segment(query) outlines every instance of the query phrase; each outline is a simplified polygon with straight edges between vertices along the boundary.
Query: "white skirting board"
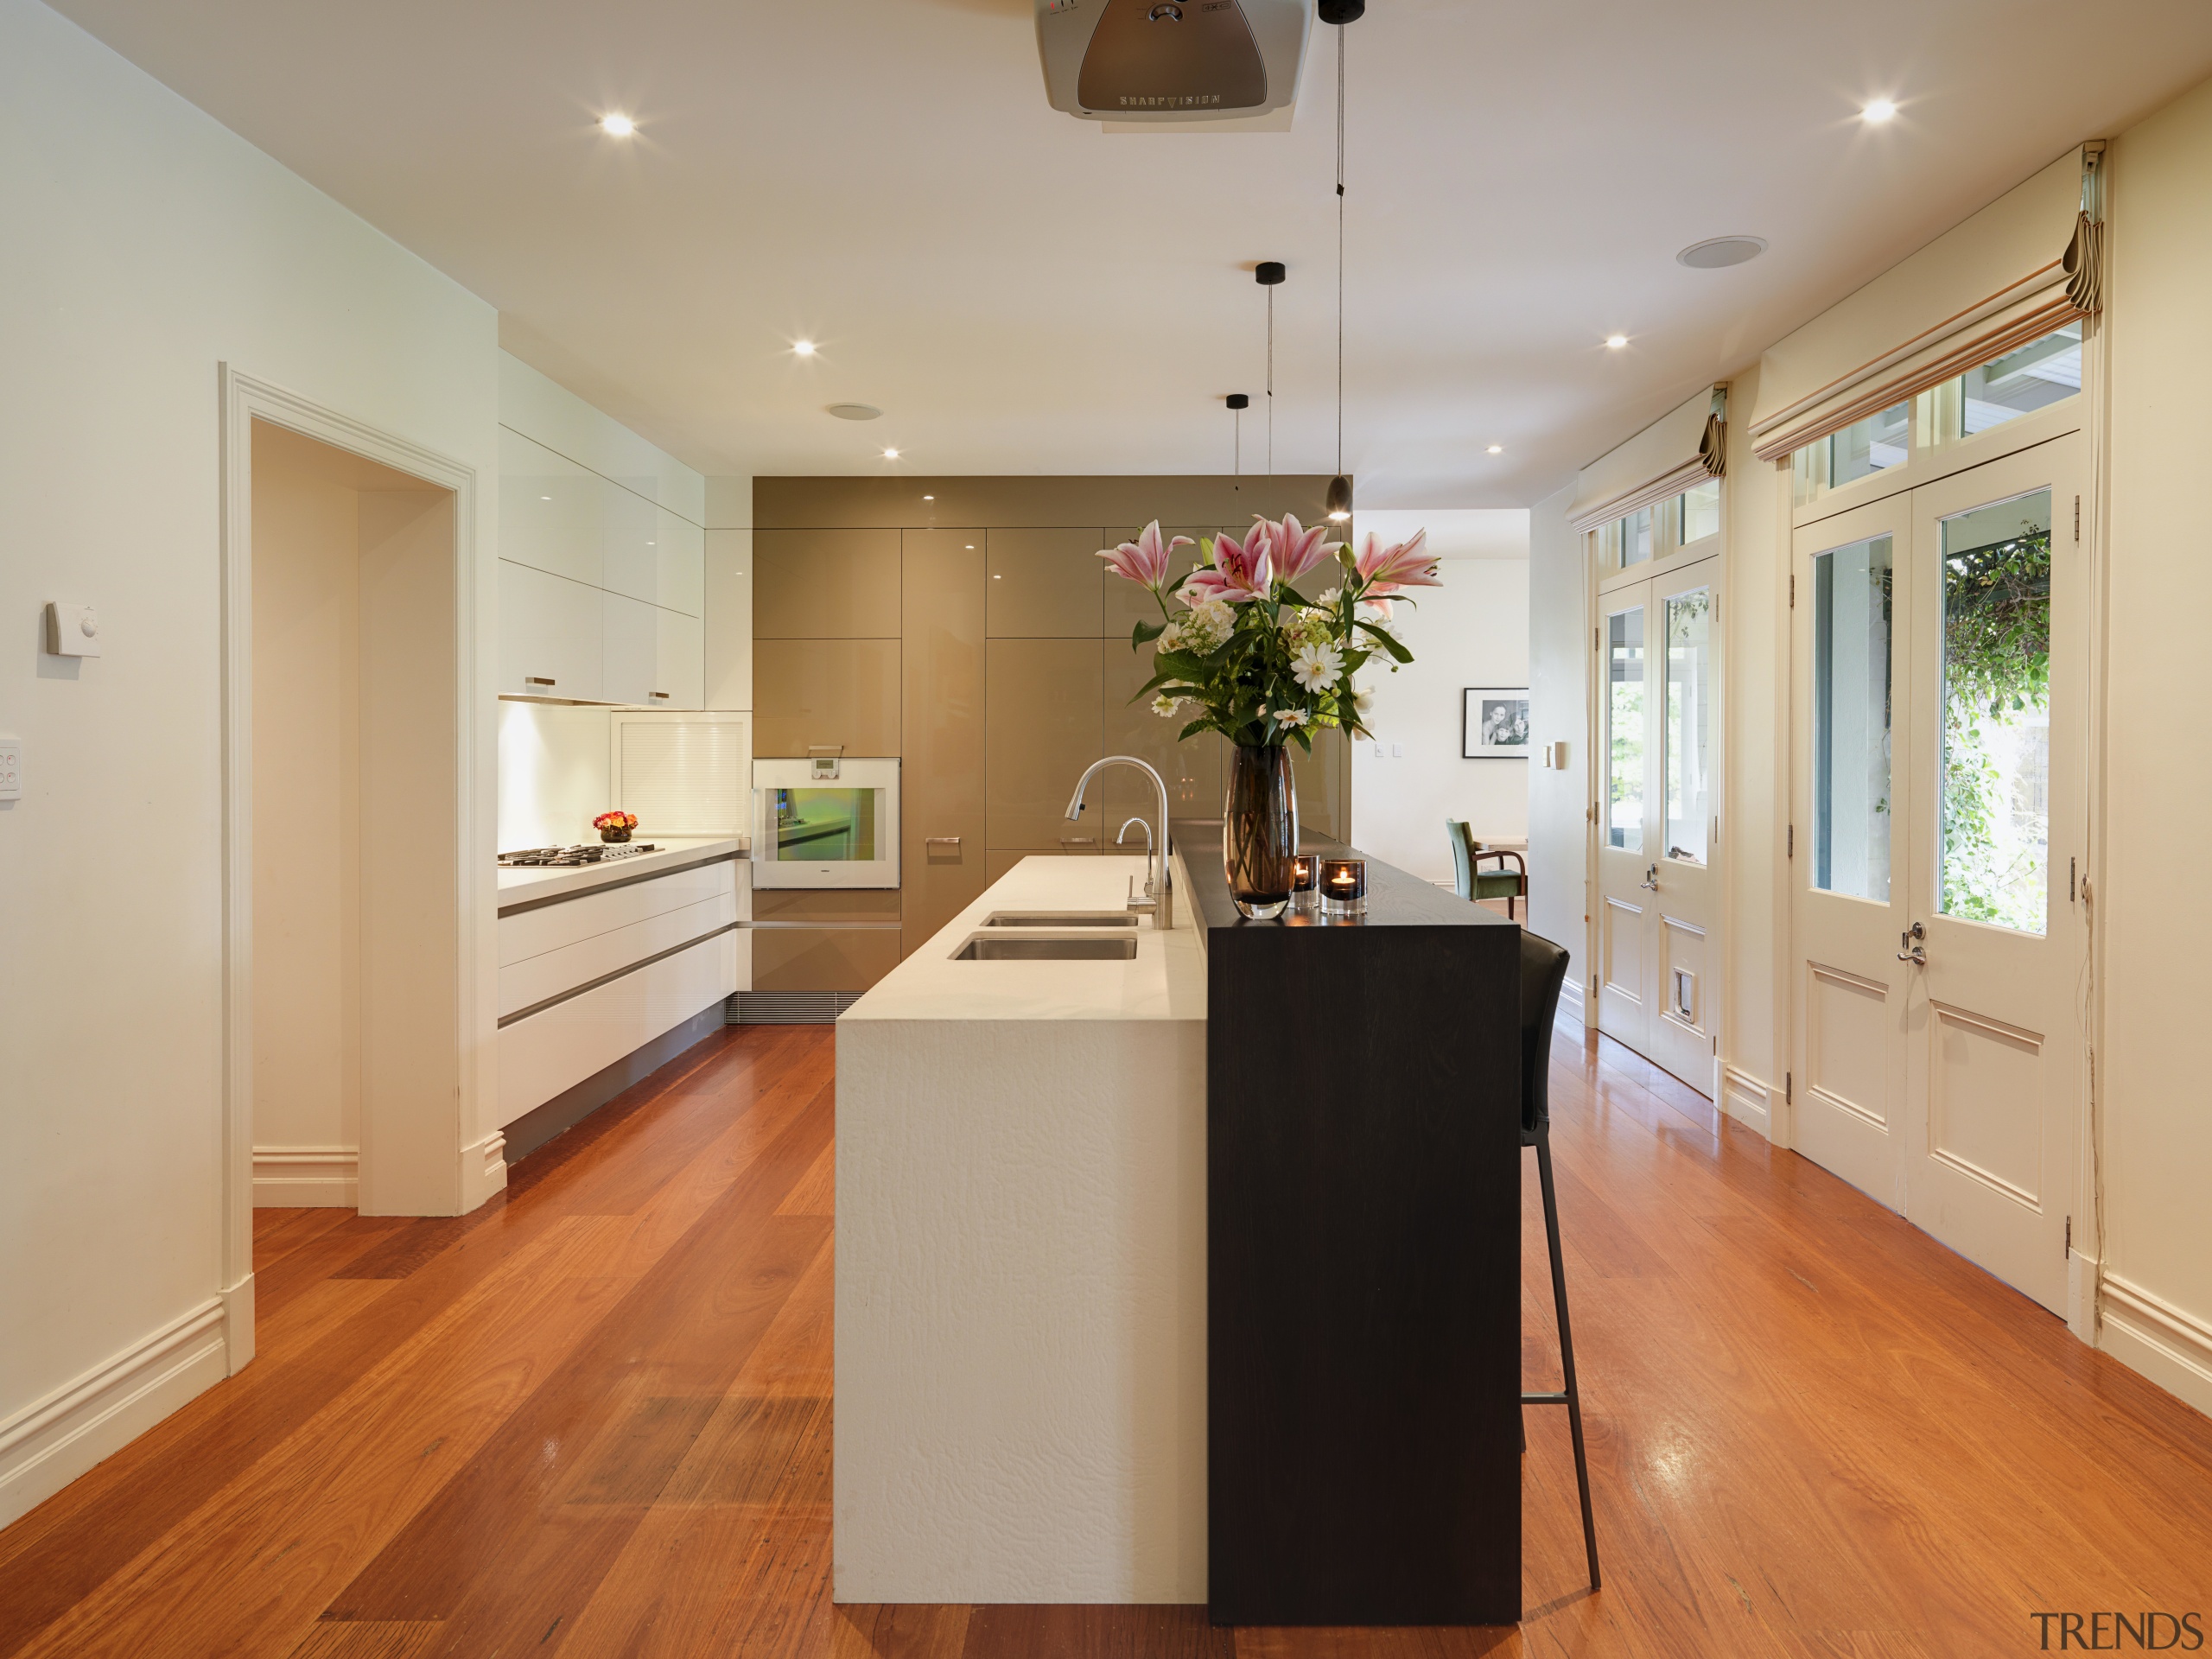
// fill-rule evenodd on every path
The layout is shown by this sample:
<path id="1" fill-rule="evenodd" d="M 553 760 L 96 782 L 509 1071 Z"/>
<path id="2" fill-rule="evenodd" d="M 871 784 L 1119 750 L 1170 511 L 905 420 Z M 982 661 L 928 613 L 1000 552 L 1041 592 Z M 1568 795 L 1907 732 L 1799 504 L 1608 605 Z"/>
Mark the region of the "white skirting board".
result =
<path id="1" fill-rule="evenodd" d="M 499 1122 L 504 1127 L 734 992 L 738 988 L 738 934 L 726 931 L 499 1029 Z"/>
<path id="2" fill-rule="evenodd" d="M 1583 985 L 1571 975 L 1562 984 L 1560 1003 L 1560 1012 L 1580 1024 L 1585 1020 L 1585 992 Z"/>
<path id="3" fill-rule="evenodd" d="M 229 1373 L 225 1299 L 217 1298 L 198 1306 L 0 1423 L 0 1527 L 5 1527 Z"/>
<path id="4" fill-rule="evenodd" d="M 359 1150 L 352 1147 L 256 1147 L 253 1154 L 253 1203 L 256 1207 L 353 1207 L 357 1205 Z"/>
<path id="5" fill-rule="evenodd" d="M 1771 1099 L 1774 1091 L 1765 1083 L 1749 1073 L 1723 1065 L 1720 1104 L 1725 1112 L 1772 1139 L 1774 1135 L 1774 1116 Z"/>
<path id="6" fill-rule="evenodd" d="M 2107 1273 L 2103 1281 L 2103 1319 L 2099 1346 L 2201 1412 L 2212 1415 L 2212 1325 L 2120 1275 Z"/>

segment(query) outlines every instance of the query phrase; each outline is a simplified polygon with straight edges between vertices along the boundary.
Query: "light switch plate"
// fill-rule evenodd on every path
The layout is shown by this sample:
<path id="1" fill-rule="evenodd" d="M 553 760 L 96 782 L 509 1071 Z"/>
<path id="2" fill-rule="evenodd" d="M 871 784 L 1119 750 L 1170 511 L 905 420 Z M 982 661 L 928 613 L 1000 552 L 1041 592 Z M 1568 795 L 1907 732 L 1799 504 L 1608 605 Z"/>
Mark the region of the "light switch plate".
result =
<path id="1" fill-rule="evenodd" d="M 101 657 L 98 620 L 92 607 L 51 602 L 47 606 L 47 649 L 50 654 L 67 657 Z"/>
<path id="2" fill-rule="evenodd" d="M 20 800 L 22 794 L 22 747 L 20 740 L 16 736 L 0 734 L 0 800 Z"/>

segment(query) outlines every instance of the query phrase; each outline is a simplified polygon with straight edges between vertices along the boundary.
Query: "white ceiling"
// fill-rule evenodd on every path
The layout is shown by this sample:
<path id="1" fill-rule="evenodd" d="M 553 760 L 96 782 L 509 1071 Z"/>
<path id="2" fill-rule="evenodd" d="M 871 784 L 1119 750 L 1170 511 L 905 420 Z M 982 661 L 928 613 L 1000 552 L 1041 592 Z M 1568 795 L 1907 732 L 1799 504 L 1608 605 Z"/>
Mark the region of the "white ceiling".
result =
<path id="1" fill-rule="evenodd" d="M 1231 456 L 1225 392 L 1250 391 L 1243 457 L 1263 462 L 1263 298 L 1251 262 L 1288 262 L 1279 298 L 1274 465 L 1286 473 L 1333 467 L 1333 30 L 1318 26 L 1294 130 L 1285 134 L 1108 135 L 1046 107 L 1027 0 L 58 0 L 60 10 L 499 308 L 508 347 L 707 473 L 872 473 L 893 443 L 915 474 L 1225 472 Z M 1634 0 L 1378 0 L 1351 33 L 1346 454 L 1368 506 L 1525 505 L 1604 449 L 2086 137 L 2111 132 L 2212 72 L 2212 5 L 2181 0 L 1860 0 L 1852 6 Z M 1770 238 L 1770 253 L 1732 270 L 1687 271 L 1672 257 L 1691 241 L 1738 232 Z M 838 399 L 881 405 L 885 419 L 855 425 L 822 412 Z M 635 114 L 639 136 L 616 142 L 593 125 L 610 108 Z M 1885 94 L 1903 106 L 1888 127 L 1862 127 L 1856 109 Z M 811 361 L 786 349 L 799 336 L 823 342 Z"/>

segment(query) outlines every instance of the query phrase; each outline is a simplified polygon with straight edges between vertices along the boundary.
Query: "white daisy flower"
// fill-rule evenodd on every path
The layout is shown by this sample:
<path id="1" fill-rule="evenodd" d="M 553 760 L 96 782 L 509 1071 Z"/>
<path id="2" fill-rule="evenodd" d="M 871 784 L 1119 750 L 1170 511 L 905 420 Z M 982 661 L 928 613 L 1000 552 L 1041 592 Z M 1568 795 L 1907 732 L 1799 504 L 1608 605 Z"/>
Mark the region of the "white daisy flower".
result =
<path id="1" fill-rule="evenodd" d="M 1185 700 L 1171 697 L 1163 693 L 1155 696 L 1150 705 L 1155 714 L 1163 718 L 1175 718 L 1183 707 Z"/>
<path id="2" fill-rule="evenodd" d="M 1302 727 L 1309 723 L 1310 717 L 1306 712 L 1302 710 L 1279 710 L 1274 713 L 1274 719 L 1281 726 L 1287 728 Z"/>
<path id="3" fill-rule="evenodd" d="M 1306 645 L 1300 649 L 1292 664 L 1292 674 L 1301 688 L 1310 692 L 1316 692 L 1334 683 L 1342 675 L 1342 658 L 1334 647 L 1325 643 Z"/>

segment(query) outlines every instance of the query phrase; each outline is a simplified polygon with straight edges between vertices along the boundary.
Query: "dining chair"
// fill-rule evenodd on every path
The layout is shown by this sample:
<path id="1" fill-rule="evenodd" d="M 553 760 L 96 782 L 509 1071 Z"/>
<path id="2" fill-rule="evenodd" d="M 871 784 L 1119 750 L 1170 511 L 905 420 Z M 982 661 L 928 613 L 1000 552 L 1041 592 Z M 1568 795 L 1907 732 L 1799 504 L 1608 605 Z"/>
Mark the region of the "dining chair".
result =
<path id="1" fill-rule="evenodd" d="M 1560 1392 L 1522 1392 L 1520 1401 L 1526 1405 L 1565 1405 L 1568 1413 L 1591 1586 L 1598 1589 L 1600 1580 L 1578 1380 L 1573 1349 L 1549 1135 L 1548 1080 L 1553 1028 L 1570 954 L 1556 944 L 1524 931 L 1521 936 L 1521 1145 L 1536 1150 L 1565 1384 Z"/>
<path id="2" fill-rule="evenodd" d="M 1468 823 L 1446 817 L 1445 823 L 1454 860 L 1455 889 L 1459 895 L 1471 901 L 1498 898 L 1506 899 L 1509 918 L 1517 918 L 1516 901 L 1527 894 L 1526 861 L 1519 852 L 1510 849 L 1487 849 L 1473 836 Z M 1500 861 L 1497 868 L 1484 870 L 1479 861 L 1489 857 Z M 1504 868 L 1506 859 L 1519 866 L 1517 872 Z"/>

